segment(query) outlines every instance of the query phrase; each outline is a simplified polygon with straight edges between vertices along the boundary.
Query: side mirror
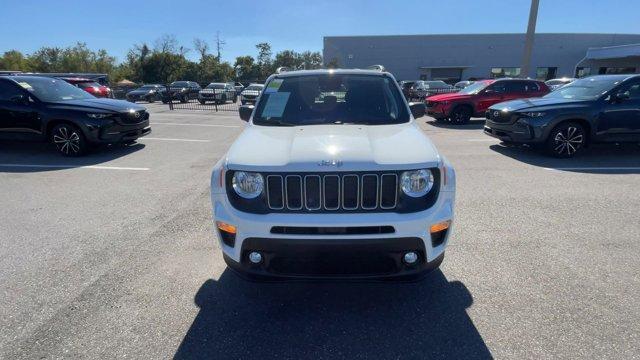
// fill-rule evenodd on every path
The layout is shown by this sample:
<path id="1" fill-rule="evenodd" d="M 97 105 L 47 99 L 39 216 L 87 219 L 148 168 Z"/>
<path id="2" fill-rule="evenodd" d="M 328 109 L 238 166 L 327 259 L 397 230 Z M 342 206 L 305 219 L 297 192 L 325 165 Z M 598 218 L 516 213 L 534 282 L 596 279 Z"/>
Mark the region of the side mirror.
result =
<path id="1" fill-rule="evenodd" d="M 629 99 L 629 94 L 625 92 L 620 92 L 616 94 L 611 98 L 615 101 L 613 102 L 622 102 Z"/>
<path id="2" fill-rule="evenodd" d="M 422 102 L 411 102 L 410 104 L 409 102 L 409 107 L 414 118 L 416 119 L 422 117 L 426 114 L 426 107 L 424 103 Z"/>
<path id="3" fill-rule="evenodd" d="M 239 115 L 242 120 L 246 122 L 248 122 L 255 107 L 254 105 L 241 105 L 239 108 Z"/>

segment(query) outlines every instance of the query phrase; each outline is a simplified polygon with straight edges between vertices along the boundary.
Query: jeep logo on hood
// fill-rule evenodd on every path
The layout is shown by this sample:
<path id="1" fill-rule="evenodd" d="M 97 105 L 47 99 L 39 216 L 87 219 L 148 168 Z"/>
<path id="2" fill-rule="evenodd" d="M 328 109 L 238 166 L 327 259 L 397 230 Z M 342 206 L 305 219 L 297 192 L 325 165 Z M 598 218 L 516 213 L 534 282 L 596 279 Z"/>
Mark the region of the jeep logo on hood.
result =
<path id="1" fill-rule="evenodd" d="M 343 166 L 343 162 L 339 160 L 323 160 L 318 163 L 318 166 L 334 166 L 339 167 Z"/>

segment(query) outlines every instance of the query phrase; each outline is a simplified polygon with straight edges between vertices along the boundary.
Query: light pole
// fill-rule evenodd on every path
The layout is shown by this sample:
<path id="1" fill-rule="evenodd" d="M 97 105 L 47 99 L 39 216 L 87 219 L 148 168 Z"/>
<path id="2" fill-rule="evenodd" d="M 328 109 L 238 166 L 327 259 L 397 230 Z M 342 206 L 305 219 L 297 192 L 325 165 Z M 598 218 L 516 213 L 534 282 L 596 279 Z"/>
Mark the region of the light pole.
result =
<path id="1" fill-rule="evenodd" d="M 528 77 L 530 66 L 533 45 L 539 4 L 539 0 L 532 0 L 530 10 L 527 31 L 526 35 L 525 40 L 524 52 L 520 77 L 524 78 Z"/>

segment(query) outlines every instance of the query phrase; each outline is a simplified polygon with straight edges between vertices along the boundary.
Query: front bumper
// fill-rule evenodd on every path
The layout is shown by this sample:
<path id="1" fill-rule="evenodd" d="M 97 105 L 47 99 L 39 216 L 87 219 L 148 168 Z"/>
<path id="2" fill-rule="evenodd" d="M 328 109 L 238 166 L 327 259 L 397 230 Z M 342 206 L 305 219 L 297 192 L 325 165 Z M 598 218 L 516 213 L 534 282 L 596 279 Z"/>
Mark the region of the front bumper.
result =
<path id="1" fill-rule="evenodd" d="M 484 133 L 490 136 L 506 142 L 529 143 L 534 143 L 544 141 L 540 135 L 540 131 L 527 123 L 517 122 L 511 124 L 497 123 L 490 120 L 486 120 L 484 128 Z"/>
<path id="2" fill-rule="evenodd" d="M 428 115 L 434 118 L 445 118 L 449 116 L 448 113 L 449 115 L 450 106 L 445 105 L 441 103 L 431 104 L 429 104 L 429 100 L 427 100 L 427 105 L 426 110 Z"/>
<path id="3" fill-rule="evenodd" d="M 126 125 L 113 122 L 99 127 L 91 127 L 86 135 L 88 140 L 93 143 L 120 143 L 135 140 L 151 133 L 151 128 L 149 124 L 149 120 L 145 120 L 137 124 Z"/>
<path id="4" fill-rule="evenodd" d="M 434 242 L 429 231 L 430 226 L 439 222 L 453 220 L 455 193 L 451 191 L 441 191 L 437 201 L 431 208 L 418 212 L 405 214 L 389 213 L 367 213 L 347 214 L 343 213 L 303 214 L 277 213 L 259 215 L 240 212 L 230 205 L 224 193 L 212 193 L 212 201 L 215 220 L 237 226 L 235 241 L 231 246 L 220 240 L 220 245 L 227 264 L 233 269 L 254 278 L 283 278 L 294 279 L 309 278 L 316 279 L 337 278 L 360 279 L 409 278 L 418 277 L 439 266 L 453 228 L 450 226 L 443 238 Z M 393 226 L 393 233 L 357 235 L 308 235 L 272 233 L 274 227 L 374 227 Z M 419 253 L 419 261 L 412 265 L 405 265 L 400 258 L 409 250 Z M 263 255 L 263 262 L 254 266 L 247 258 L 250 251 L 260 251 Z"/>
<path id="5" fill-rule="evenodd" d="M 240 98 L 241 102 L 247 103 L 251 103 L 255 104 L 257 100 L 257 97 L 247 97 L 241 96 Z"/>

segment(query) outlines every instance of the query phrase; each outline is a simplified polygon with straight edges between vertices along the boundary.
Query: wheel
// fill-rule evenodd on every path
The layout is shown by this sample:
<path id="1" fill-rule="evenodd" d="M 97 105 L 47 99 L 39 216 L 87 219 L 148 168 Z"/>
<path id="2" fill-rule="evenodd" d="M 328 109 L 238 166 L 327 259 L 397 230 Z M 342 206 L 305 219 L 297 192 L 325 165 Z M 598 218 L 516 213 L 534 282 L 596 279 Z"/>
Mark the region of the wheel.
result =
<path id="1" fill-rule="evenodd" d="M 559 158 L 569 158 L 575 156 L 586 144 L 586 134 L 583 126 L 577 123 L 568 122 L 566 123 L 561 123 L 554 128 L 547 139 L 545 149 L 549 155 Z"/>
<path id="2" fill-rule="evenodd" d="M 163 105 L 164 104 L 168 104 L 170 102 L 167 100 L 162 100 Z"/>
<path id="3" fill-rule="evenodd" d="M 182 96 L 181 98 L 180 96 L 180 102 L 182 103 L 186 103 L 188 102 L 188 98 L 186 96 Z"/>
<path id="4" fill-rule="evenodd" d="M 148 103 L 153 103 L 155 102 L 155 98 L 153 97 L 148 97 L 147 100 Z"/>
<path id="5" fill-rule="evenodd" d="M 87 144 L 83 134 L 76 126 L 64 123 L 56 125 L 52 130 L 51 135 L 51 142 L 55 145 L 58 152 L 65 156 L 81 156 L 86 152 Z"/>
<path id="6" fill-rule="evenodd" d="M 467 106 L 458 106 L 452 111 L 451 116 L 451 121 L 452 123 L 461 125 L 463 124 L 467 124 L 470 120 L 472 113 L 471 109 Z"/>
<path id="7" fill-rule="evenodd" d="M 243 105 L 246 105 L 246 101 L 241 101 L 242 106 Z"/>
<path id="8" fill-rule="evenodd" d="M 206 103 L 206 101 L 204 100 L 199 100 L 199 102 L 201 105 L 205 105 Z"/>

